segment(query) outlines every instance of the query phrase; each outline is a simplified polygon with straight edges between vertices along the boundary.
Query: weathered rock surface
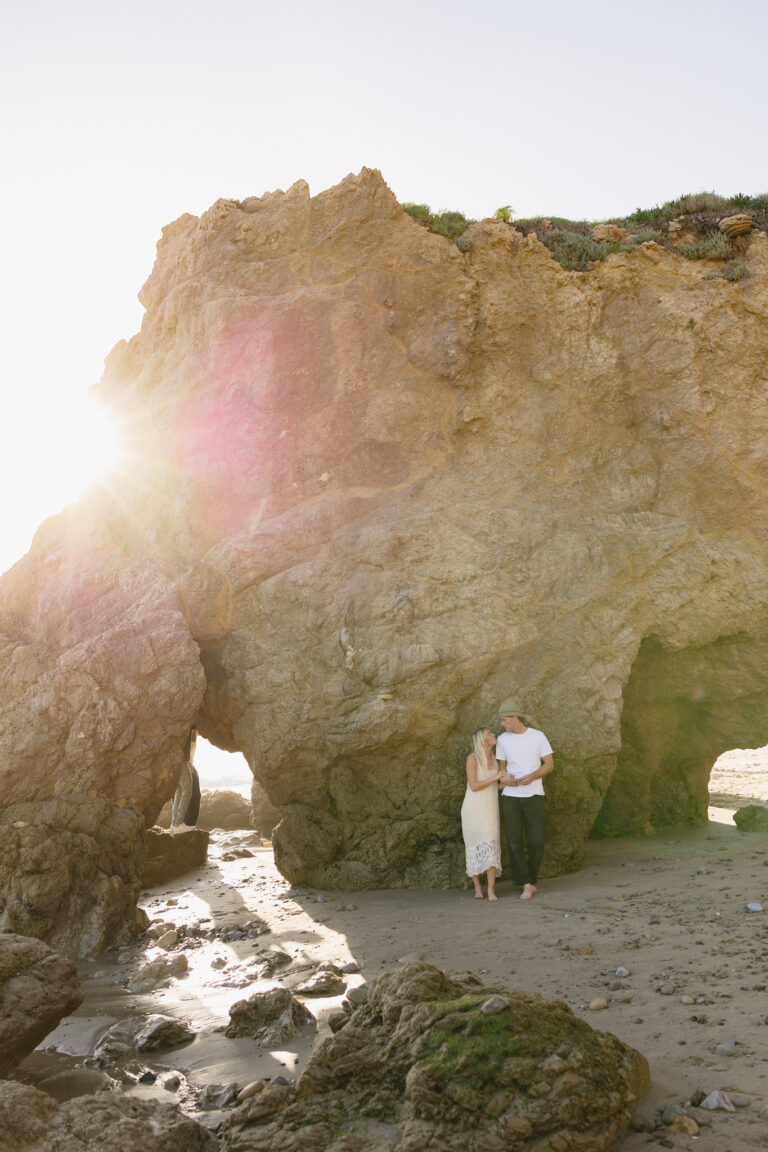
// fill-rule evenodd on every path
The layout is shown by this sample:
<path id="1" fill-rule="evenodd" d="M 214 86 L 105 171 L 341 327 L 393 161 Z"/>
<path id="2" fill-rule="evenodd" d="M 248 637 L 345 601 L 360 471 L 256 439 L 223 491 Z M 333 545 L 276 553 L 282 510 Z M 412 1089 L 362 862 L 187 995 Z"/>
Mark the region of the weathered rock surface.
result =
<path id="1" fill-rule="evenodd" d="M 768 832 L 768 809 L 762 805 L 755 804 L 745 806 L 734 813 L 734 823 L 739 830 L 745 832 Z"/>
<path id="2" fill-rule="evenodd" d="M 203 865 L 207 859 L 209 833 L 199 828 L 193 828 L 175 832 L 165 831 L 155 826 L 144 832 L 145 855 L 141 876 L 142 887 L 155 887 Z"/>
<path id="3" fill-rule="evenodd" d="M 417 964 L 381 977 L 372 985 L 367 1003 L 353 1011 L 344 1027 L 315 1048 L 296 1086 L 267 1087 L 224 1120 L 222 1146 L 224 1152 L 273 1152 L 285 1148 L 315 1152 L 332 1147 L 340 1152 L 404 1152 L 421 1147 L 448 1151 L 563 1148 L 593 1152 L 606 1148 L 626 1123 L 636 1103 L 650 1086 L 649 1068 L 643 1056 L 609 1034 L 594 1031 L 563 1004 L 487 986 L 470 974 L 453 979 L 427 964 Z M 482 1007 L 493 994 L 503 995 L 510 1006 L 497 1014 L 483 1014 Z"/>
<path id="4" fill-rule="evenodd" d="M 195 1121 L 184 1115 L 175 1105 L 118 1095 L 103 1094 L 76 1098 L 60 1104 L 50 1096 L 32 1087 L 13 1082 L 0 1081 L 0 1132 L 3 1138 L 2 1152 L 215 1152 L 218 1146 L 215 1137 Z"/>
<path id="5" fill-rule="evenodd" d="M 298 1032 L 303 1025 L 315 1023 L 311 1012 L 285 988 L 276 987 L 265 992 L 256 992 L 246 999 L 234 1003 L 230 1009 L 230 1022 L 225 1031 L 226 1036 L 233 1038 L 245 1036 L 251 1037 L 264 1047 L 279 1047 Z"/>
<path id="6" fill-rule="evenodd" d="M 557 769 L 548 780 L 549 833 L 545 873 L 579 867 L 589 833 L 700 820 L 710 765 L 720 751 L 768 742 L 768 525 L 765 361 L 768 357 L 768 240 L 760 230 L 738 239 L 747 275 L 737 283 L 706 279 L 708 262 L 688 261 L 651 243 L 609 257 L 585 274 L 564 271 L 538 239 L 491 220 L 470 227 L 459 248 L 409 219 L 377 173 L 365 171 L 311 200 L 305 184 L 258 199 L 218 202 L 199 218 L 185 215 L 164 230 L 155 267 L 140 296 L 147 310 L 140 333 L 111 353 L 98 394 L 131 429 L 119 498 L 98 491 L 39 530 L 30 554 L 0 580 L 0 799 L 5 830 L 24 805 L 90 797 L 150 823 L 174 788 L 189 724 L 225 749 L 242 751 L 281 819 L 273 837 L 279 867 L 293 882 L 344 888 L 462 882 L 459 816 L 468 738 L 512 692 L 531 708 L 555 748 Z M 100 944 L 135 892 L 138 851 L 105 861 L 105 840 L 97 838 L 77 880 L 41 874 L 19 856 L 2 872 L 7 926 L 54 939 L 60 920 L 87 915 L 73 894 L 108 885 L 77 948 Z M 57 815 L 50 836 L 65 849 L 72 819 Z M 34 925 L 23 920 L 28 888 L 45 914 Z"/>
<path id="7" fill-rule="evenodd" d="M 13 934 L 0 934 L 0 1078 L 12 1070 L 54 1029 L 62 1018 L 75 1010 L 82 1001 L 80 979 L 74 964 L 40 941 Z"/>

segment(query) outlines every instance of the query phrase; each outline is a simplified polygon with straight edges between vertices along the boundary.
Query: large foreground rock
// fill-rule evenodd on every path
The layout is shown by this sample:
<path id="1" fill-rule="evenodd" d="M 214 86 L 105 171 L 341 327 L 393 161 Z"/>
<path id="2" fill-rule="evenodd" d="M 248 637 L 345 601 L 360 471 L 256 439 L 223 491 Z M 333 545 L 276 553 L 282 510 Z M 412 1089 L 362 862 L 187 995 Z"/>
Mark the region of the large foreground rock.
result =
<path id="1" fill-rule="evenodd" d="M 113 856 L 99 828 L 68 842 L 86 799 L 150 825 L 174 789 L 190 724 L 225 750 L 241 750 L 281 820 L 273 836 L 278 867 L 295 883 L 341 888 L 459 884 L 464 879 L 459 817 L 469 736 L 479 726 L 498 724 L 498 701 L 515 694 L 550 737 L 558 767 L 548 780 L 547 874 L 580 867 L 588 837 L 706 820 L 709 767 L 722 750 L 768 743 L 768 440 L 765 434 L 768 345 L 768 240 L 758 229 L 739 239 L 746 275 L 736 283 L 707 277 L 719 267 L 647 244 L 610 256 L 587 273 L 565 272 L 539 241 L 495 220 L 472 225 L 457 245 L 422 228 L 402 210 L 378 173 L 366 170 L 312 200 L 305 184 L 257 199 L 219 201 L 199 218 L 187 214 L 163 230 L 155 267 L 140 295 L 147 311 L 139 334 L 114 348 L 97 393 L 125 427 L 130 442 L 117 489 L 98 490 L 40 528 L 29 554 L 0 580 L 0 799 L 4 832 L 36 805 L 54 805 L 45 834 L 58 855 L 82 853 L 70 867 L 47 870 L 48 847 L 22 845 L 2 868 L 5 926 L 53 940 L 87 922 L 73 948 L 100 947 L 136 893 L 139 834 Z"/>
<path id="2" fill-rule="evenodd" d="M 401 971 L 380 977 L 372 987 L 366 1004 L 356 1009 L 340 1032 L 316 1047 L 295 1088 L 274 1086 L 246 1103 L 224 1121 L 223 1152 L 318 1152 L 330 1148 L 343 1152 L 410 1152 L 431 1147 L 446 1152 L 495 1152 L 569 1149 L 573 1152 L 600 1152 L 612 1142 L 651 1083 L 646 1059 L 610 1034 L 595 1032 L 561 1003 L 485 986 L 469 973 L 454 980 L 427 964 L 414 964 Z M 488 1015 L 482 1008 L 494 995 L 503 997 L 502 1010 Z"/>
<path id="3" fill-rule="evenodd" d="M 173 1105 L 156 1101 L 145 1101 L 117 1094 L 79 1097 L 61 1104 L 45 1093 L 29 1086 L 0 1080 L 0 1149 L 4 1152 L 215 1152 L 218 1146 L 215 1137 Z"/>
<path id="4" fill-rule="evenodd" d="M 62 1018 L 75 1010 L 82 1001 L 80 979 L 74 964 L 38 940 L 11 934 L 0 934 L 0 1077 L 4 1076 L 21 1062 L 57 1025 Z"/>

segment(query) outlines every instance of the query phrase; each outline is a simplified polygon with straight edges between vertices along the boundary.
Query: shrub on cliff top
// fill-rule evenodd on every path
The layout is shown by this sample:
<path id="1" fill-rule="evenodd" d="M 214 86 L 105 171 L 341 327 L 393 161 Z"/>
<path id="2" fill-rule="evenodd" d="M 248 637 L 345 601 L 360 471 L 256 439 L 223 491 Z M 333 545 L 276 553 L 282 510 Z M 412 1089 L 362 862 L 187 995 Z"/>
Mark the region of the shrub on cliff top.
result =
<path id="1" fill-rule="evenodd" d="M 429 205 L 425 204 L 406 203 L 401 206 L 412 218 L 429 230 L 453 240 L 462 235 L 472 221 L 466 217 L 462 212 L 446 210 L 436 213 L 432 211 Z"/>

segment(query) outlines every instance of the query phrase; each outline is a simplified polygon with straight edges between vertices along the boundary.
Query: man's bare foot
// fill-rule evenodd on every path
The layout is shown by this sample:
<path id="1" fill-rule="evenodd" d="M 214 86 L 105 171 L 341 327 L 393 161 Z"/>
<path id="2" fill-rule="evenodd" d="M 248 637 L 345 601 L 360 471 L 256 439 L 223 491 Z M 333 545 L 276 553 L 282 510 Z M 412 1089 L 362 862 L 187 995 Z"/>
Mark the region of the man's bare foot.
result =
<path id="1" fill-rule="evenodd" d="M 490 902 L 494 902 L 498 901 L 498 896 L 494 893 L 496 892 L 491 892 L 489 891 L 488 895 L 488 899 Z"/>
<path id="2" fill-rule="evenodd" d="M 522 893 L 520 897 L 521 900 L 529 900 L 533 898 L 537 890 L 535 885 L 529 883 L 524 885 Z"/>

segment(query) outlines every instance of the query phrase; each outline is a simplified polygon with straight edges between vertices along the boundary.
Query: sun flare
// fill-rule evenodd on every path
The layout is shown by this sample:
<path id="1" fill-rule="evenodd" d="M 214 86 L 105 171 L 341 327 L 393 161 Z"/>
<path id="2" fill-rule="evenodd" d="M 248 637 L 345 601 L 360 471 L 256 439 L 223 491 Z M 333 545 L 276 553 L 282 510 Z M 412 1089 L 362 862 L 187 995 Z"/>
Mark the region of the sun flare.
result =
<path id="1" fill-rule="evenodd" d="M 57 472 L 59 493 L 65 501 L 75 499 L 93 484 L 105 481 L 118 465 L 121 452 L 121 440 L 119 428 L 109 413 L 85 396 L 70 406 L 60 420 L 55 437 L 48 438 L 51 462 Z"/>

